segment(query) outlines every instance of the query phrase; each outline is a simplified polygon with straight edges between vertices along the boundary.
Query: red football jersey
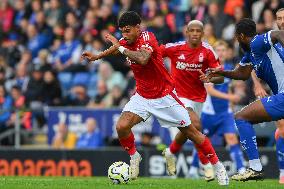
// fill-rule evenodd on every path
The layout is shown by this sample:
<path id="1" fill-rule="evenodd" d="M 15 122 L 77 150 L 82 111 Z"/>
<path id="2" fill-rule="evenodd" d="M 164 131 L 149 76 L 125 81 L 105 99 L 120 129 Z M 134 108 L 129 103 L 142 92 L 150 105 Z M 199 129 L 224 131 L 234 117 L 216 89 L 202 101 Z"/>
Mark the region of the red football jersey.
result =
<path id="1" fill-rule="evenodd" d="M 132 44 L 128 45 L 126 41 L 123 38 L 119 41 L 121 45 L 130 50 L 136 51 L 140 49 L 141 47 L 145 47 L 152 51 L 151 57 L 146 65 L 137 64 L 136 62 L 127 57 L 127 61 L 130 65 L 130 66 L 133 71 L 136 82 L 136 90 L 138 94 L 145 98 L 150 99 L 154 99 L 162 97 L 170 93 L 174 88 L 173 80 L 168 72 L 164 66 L 163 61 L 161 50 L 154 34 L 150 32 L 144 31 L 140 35 L 136 41 Z"/>
<path id="2" fill-rule="evenodd" d="M 203 42 L 199 47 L 193 49 L 188 46 L 187 42 L 183 41 L 175 43 L 170 43 L 161 46 L 160 45 L 163 57 L 168 57 L 171 61 L 171 70 L 172 76 L 174 80 L 175 86 L 178 96 L 192 100 L 198 102 L 204 102 L 206 99 L 206 90 L 203 82 L 199 78 L 200 74 L 199 71 L 200 69 L 204 73 L 207 68 L 215 68 L 221 66 L 217 56 L 212 47 L 208 44 Z"/>

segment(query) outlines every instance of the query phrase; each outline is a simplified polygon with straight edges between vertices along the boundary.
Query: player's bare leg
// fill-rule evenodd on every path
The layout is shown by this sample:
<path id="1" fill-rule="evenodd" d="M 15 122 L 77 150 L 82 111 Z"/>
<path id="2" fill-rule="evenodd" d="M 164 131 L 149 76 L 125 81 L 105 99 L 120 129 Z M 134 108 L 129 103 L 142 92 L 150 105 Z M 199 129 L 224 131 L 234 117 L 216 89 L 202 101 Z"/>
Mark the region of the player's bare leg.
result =
<path id="1" fill-rule="evenodd" d="M 185 142 L 188 140 L 187 137 L 182 134 L 182 132 L 178 132 L 174 140 L 171 144 L 169 148 L 167 148 L 163 151 L 163 155 L 165 156 L 167 168 L 169 175 L 175 175 L 176 173 L 176 159 L 174 154 L 175 154 L 180 151 Z M 206 181 L 210 181 L 214 180 L 214 172 L 212 168 L 212 166 L 208 160 L 208 162 L 207 164 L 203 164 L 204 172 L 204 177 Z M 200 131 L 201 129 L 201 125 L 199 117 L 191 108 L 187 108 L 192 124 L 192 125 Z M 203 154 L 198 154 L 201 155 Z"/>
<path id="2" fill-rule="evenodd" d="M 140 154 L 136 151 L 135 142 L 134 136 L 131 130 L 132 127 L 137 124 L 144 120 L 139 116 L 133 113 L 129 112 L 123 112 L 118 121 L 116 125 L 116 129 L 117 131 L 120 143 L 125 150 L 127 151 L 131 158 L 130 161 L 130 177 L 131 179 L 135 179 L 138 177 L 139 173 L 139 165 L 142 159 Z"/>
<path id="3" fill-rule="evenodd" d="M 284 184 L 284 119 L 277 121 L 276 125 L 277 127 L 277 129 L 275 133 L 276 146 L 276 150 L 278 159 L 279 169 L 280 170 L 279 181 L 280 184 Z"/>
<path id="4" fill-rule="evenodd" d="M 167 170 L 169 175 L 171 176 L 176 175 L 176 158 L 174 154 L 178 152 L 181 148 L 184 143 L 188 140 L 186 136 L 185 136 L 179 131 L 175 137 L 174 141 L 172 143 L 169 148 L 166 148 L 162 153 L 164 157 L 165 157 Z M 200 130 L 201 126 L 198 115 L 190 108 L 187 108 L 193 126 Z"/>
<path id="5" fill-rule="evenodd" d="M 215 152 L 214 148 L 213 148 L 209 139 L 194 127 L 191 125 L 187 127 L 179 127 L 179 129 L 182 133 L 185 136 L 194 143 L 198 153 L 201 163 L 205 165 L 209 163 L 209 162 L 213 165 L 215 170 L 216 170 L 216 175 L 219 185 L 228 185 L 229 181 L 227 173 L 225 168 L 223 165 L 219 160 Z"/>
<path id="6" fill-rule="evenodd" d="M 204 170 L 204 177 L 205 181 L 209 182 L 214 180 L 215 177 L 213 168 L 210 162 L 206 164 L 202 164 L 202 166 Z M 201 124 L 199 116 L 190 108 L 187 108 L 191 119 L 192 121 L 193 126 L 199 130 L 200 132 L 201 130 Z M 191 165 L 189 172 L 189 176 L 190 178 L 198 176 L 198 172 L 194 173 L 195 171 L 193 167 Z M 177 137 L 177 140 L 181 140 L 183 139 L 178 139 Z M 179 135 L 178 137 L 180 137 Z"/>
<path id="7" fill-rule="evenodd" d="M 241 181 L 254 180 L 262 180 L 264 176 L 263 173 L 262 166 L 260 161 L 258 152 L 255 132 L 252 126 L 252 124 L 263 122 L 267 122 L 272 120 L 266 111 L 261 101 L 257 100 L 244 108 L 239 112 L 235 114 L 236 125 L 237 125 L 240 136 L 240 141 L 249 159 L 249 168 L 242 174 L 237 174 L 232 176 L 233 180 Z"/>

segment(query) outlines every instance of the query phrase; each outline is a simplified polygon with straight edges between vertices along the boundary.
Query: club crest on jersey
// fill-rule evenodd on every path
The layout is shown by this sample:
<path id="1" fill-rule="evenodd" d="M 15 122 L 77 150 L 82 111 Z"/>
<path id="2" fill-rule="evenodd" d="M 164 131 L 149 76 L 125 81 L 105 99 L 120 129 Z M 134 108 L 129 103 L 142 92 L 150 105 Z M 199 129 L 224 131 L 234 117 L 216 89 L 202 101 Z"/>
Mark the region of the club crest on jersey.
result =
<path id="1" fill-rule="evenodd" d="M 199 62 L 203 62 L 204 58 L 204 57 L 203 53 L 200 53 L 199 56 Z"/>
<path id="2" fill-rule="evenodd" d="M 178 58 L 178 59 L 183 60 L 185 60 L 185 58 L 184 54 L 181 54 Z"/>

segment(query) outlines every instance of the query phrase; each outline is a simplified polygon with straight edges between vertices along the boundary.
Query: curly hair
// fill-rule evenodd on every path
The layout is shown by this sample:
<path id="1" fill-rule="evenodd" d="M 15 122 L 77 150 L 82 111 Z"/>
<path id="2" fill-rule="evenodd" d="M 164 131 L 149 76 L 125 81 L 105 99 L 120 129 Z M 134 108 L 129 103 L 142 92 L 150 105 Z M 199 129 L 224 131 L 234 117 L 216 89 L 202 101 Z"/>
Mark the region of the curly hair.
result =
<path id="1" fill-rule="evenodd" d="M 254 21 L 248 18 L 245 18 L 241 20 L 236 24 L 236 32 L 237 34 L 241 34 L 241 33 L 248 37 L 252 37 L 256 35 L 256 25 Z"/>
<path id="2" fill-rule="evenodd" d="M 136 26 L 136 25 L 141 23 L 141 17 L 138 15 L 139 14 L 133 11 L 126 11 L 128 12 L 124 12 L 120 17 L 118 21 L 118 27 L 121 28 L 125 27 L 126 26 Z"/>

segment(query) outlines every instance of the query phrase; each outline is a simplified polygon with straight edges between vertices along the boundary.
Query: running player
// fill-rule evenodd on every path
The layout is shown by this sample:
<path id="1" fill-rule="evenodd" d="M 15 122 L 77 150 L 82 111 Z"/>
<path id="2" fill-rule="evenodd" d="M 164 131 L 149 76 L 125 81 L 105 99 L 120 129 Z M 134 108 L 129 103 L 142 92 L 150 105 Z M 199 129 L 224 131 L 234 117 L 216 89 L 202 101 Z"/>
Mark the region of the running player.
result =
<path id="1" fill-rule="evenodd" d="M 179 98 L 188 110 L 193 125 L 200 129 L 200 116 L 203 103 L 206 98 L 206 91 L 204 87 L 204 82 L 209 82 L 202 78 L 206 69 L 220 67 L 220 64 L 217 56 L 213 49 L 209 44 L 202 42 L 203 33 L 203 23 L 197 20 L 193 20 L 188 23 L 186 31 L 186 36 L 187 40 L 174 43 L 169 43 L 165 45 L 160 45 L 163 57 L 168 57 L 171 61 L 171 74 L 174 80 L 176 90 Z M 165 156 L 168 173 L 171 175 L 176 175 L 176 159 L 174 154 L 178 152 L 187 140 L 188 139 L 179 132 L 178 132 L 171 146 L 163 151 L 163 155 Z M 212 166 L 209 164 L 204 164 L 205 172 L 205 180 L 210 180 L 214 179 L 214 174 L 212 170 Z M 223 77 L 219 77 L 215 78 L 212 78 L 210 82 L 222 83 L 224 79 Z M 197 172 L 193 173 L 193 169 L 190 168 L 191 176 L 196 177 L 198 173 Z"/>
<path id="2" fill-rule="evenodd" d="M 284 184 L 284 121 L 283 119 L 276 122 L 277 129 L 275 133 L 276 144 L 276 148 L 277 156 L 280 172 L 279 178 L 279 182 L 280 184 Z M 255 86 L 255 96 L 259 98 L 262 98 L 268 95 L 262 86 L 255 74 L 254 72 L 252 75 L 252 76 Z M 284 8 L 280 8 L 276 13 L 276 21 L 277 25 L 280 30 L 284 30 Z"/>
<path id="3" fill-rule="evenodd" d="M 274 95 L 257 100 L 244 108 L 239 112 L 235 114 L 235 121 L 238 128 L 241 143 L 249 159 L 249 168 L 242 174 L 237 174 L 232 177 L 233 180 L 243 181 L 263 179 L 263 171 L 258 152 L 255 132 L 252 126 L 254 124 L 270 121 L 276 121 L 284 118 L 284 55 L 283 51 L 284 41 L 284 31 L 270 31 L 262 35 L 257 35 L 255 22 L 247 18 L 241 20 L 236 26 L 236 37 L 242 49 L 246 52 L 239 65 L 233 71 L 229 71 L 218 69 L 209 69 L 208 77 L 219 75 L 233 79 L 244 80 L 249 78 L 253 69 L 254 69 L 258 77 L 267 83 L 271 89 Z"/>
<path id="4" fill-rule="evenodd" d="M 137 91 L 135 95 L 131 97 L 130 101 L 126 104 L 118 121 L 116 127 L 120 143 L 130 156 L 130 161 L 131 179 L 137 179 L 139 172 L 139 164 L 142 159 L 135 146 L 134 137 L 131 128 L 142 121 L 147 120 L 152 114 L 159 120 L 160 124 L 174 127 L 178 127 L 182 134 L 195 143 L 198 153 L 202 154 L 205 160 L 211 162 L 215 168 L 219 185 L 228 185 L 229 182 L 225 168 L 219 160 L 209 140 L 192 125 L 187 111 L 177 97 L 174 89 L 172 80 L 169 74 L 163 65 L 161 51 L 157 41 L 153 33 L 146 31 L 142 32 L 140 27 L 141 19 L 137 12 L 129 11 L 122 14 L 118 22 L 118 26 L 122 33 L 123 37 L 119 42 L 114 36 L 108 34 L 105 38 L 114 45 L 105 51 L 95 56 L 89 52 L 82 53 L 82 57 L 92 61 L 114 54 L 118 52 L 126 56 L 134 75 L 136 81 Z"/>

